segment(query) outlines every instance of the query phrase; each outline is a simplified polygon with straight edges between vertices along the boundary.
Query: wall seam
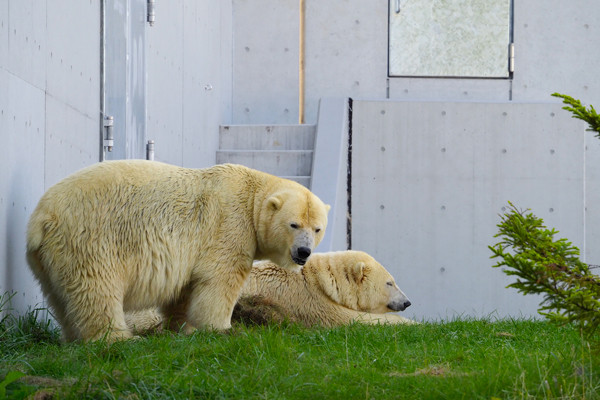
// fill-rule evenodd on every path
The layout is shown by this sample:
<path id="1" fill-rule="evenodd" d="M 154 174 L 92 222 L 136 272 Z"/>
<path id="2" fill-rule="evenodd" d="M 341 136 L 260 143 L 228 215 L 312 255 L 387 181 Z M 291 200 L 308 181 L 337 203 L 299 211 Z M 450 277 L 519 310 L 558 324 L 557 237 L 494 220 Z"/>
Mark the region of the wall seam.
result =
<path id="1" fill-rule="evenodd" d="M 353 99 L 349 97 L 348 102 L 348 139 L 347 162 L 347 208 L 346 231 L 346 236 L 347 248 L 348 250 L 352 249 L 352 133 L 353 125 L 352 127 L 353 113 Z"/>

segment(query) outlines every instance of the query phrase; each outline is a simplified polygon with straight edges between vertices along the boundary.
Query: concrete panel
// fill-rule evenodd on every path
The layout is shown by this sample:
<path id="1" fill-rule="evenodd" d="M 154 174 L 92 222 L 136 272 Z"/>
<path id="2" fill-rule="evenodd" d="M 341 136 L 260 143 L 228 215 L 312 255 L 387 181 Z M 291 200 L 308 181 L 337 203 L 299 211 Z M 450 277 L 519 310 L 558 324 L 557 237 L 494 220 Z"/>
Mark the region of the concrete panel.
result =
<path id="1" fill-rule="evenodd" d="M 9 0 L 0 0 L 0 69 L 8 69 L 9 61 L 9 22 Z"/>
<path id="2" fill-rule="evenodd" d="M 183 66 L 183 166 L 198 168 L 214 165 L 215 161 L 215 151 L 218 147 L 218 134 L 221 118 L 219 110 L 221 105 L 220 97 L 225 93 L 220 81 L 221 65 L 217 56 L 221 51 L 221 43 L 220 19 L 211 17 L 222 8 L 227 8 L 223 2 L 216 0 L 198 2 L 194 0 L 186 0 L 183 4 L 183 23 L 184 27 L 183 40 L 184 53 Z M 209 57 L 215 62 L 206 62 Z"/>
<path id="3" fill-rule="evenodd" d="M 593 104 L 600 104 L 600 83 L 598 79 L 597 67 L 600 63 L 600 44 L 597 40 L 600 36 L 600 23 L 597 18 L 600 13 L 600 2 L 593 0 L 583 0 L 576 2 L 566 2 L 559 0 L 516 0 L 514 15 L 515 67 L 513 94 L 516 101 L 546 101 L 551 93 L 556 92 L 566 93 Z"/>
<path id="4" fill-rule="evenodd" d="M 346 235 L 347 231 L 347 208 L 348 136 L 348 98 L 325 98 L 320 101 L 316 138 L 314 149 L 311 189 L 320 199 L 331 206 L 328 216 L 328 225 L 323 239 L 316 250 L 321 252 L 347 250 L 348 244 Z"/>
<path id="5" fill-rule="evenodd" d="M 232 103 L 233 89 L 233 30 L 233 1 L 222 2 L 215 0 L 219 5 L 220 17 L 219 41 L 220 45 L 218 53 L 220 57 L 219 70 L 219 99 L 220 109 L 218 114 L 220 115 L 220 124 L 233 124 L 233 107 Z"/>
<path id="6" fill-rule="evenodd" d="M 25 0 L 23 1 L 13 1 L 9 2 L 8 13 L 10 17 L 10 25 L 8 42 L 9 46 L 8 59 L 8 69 L 36 87 L 40 88 L 44 88 L 46 83 L 46 74 L 45 70 L 46 54 L 46 3 L 33 0 Z"/>
<path id="7" fill-rule="evenodd" d="M 215 152 L 218 147 L 220 116 L 219 112 L 220 104 L 220 98 L 224 93 L 220 80 L 221 68 L 219 58 L 214 56 L 221 52 L 220 30 L 221 22 L 220 18 L 214 18 L 210 17 L 223 6 L 221 2 L 215 0 L 198 2 L 193 0 L 186 0 L 183 4 L 183 24 L 184 28 L 183 37 L 183 121 L 183 165 L 187 167 L 200 168 L 215 165 Z M 208 56 L 215 62 L 206 62 Z"/>
<path id="8" fill-rule="evenodd" d="M 0 243 L 6 243 L 7 237 L 8 226 L 5 222 L 8 216 L 9 192 L 9 185 L 8 174 L 3 171 L 8 171 L 14 161 L 6 157 L 0 157 L 0 188 L 0 226 Z M 0 96 L 0 138 L 7 141 L 9 137 L 9 129 L 13 125 L 11 121 L 9 128 L 9 109 L 10 105 L 8 95 Z M 0 295 L 4 293 L 8 290 L 7 282 L 8 264 L 8 250 L 6 246 L 0 246 Z M 0 93 L 8 93 L 10 75 L 4 66 L 0 66 Z M 1 11 L 7 11 L 7 2 L 0 2 L 0 7 L 3 7 Z M 0 29 L 2 23 L 1 21 L 4 15 L 0 13 Z M 0 57 L 0 62 L 4 61 L 6 57 Z M 15 149 L 9 148 L 9 154 Z M 2 318 L 2 313 L 0 313 L 0 318 Z M 7 47 L 3 50 L 8 51 Z"/>
<path id="9" fill-rule="evenodd" d="M 214 165 L 218 143 L 219 126 L 223 120 L 230 120 L 231 96 L 231 5 L 214 0 L 203 2 L 180 0 L 169 3 L 168 7 L 157 6 L 157 23 L 147 30 L 148 49 L 147 138 L 155 141 L 155 159 L 179 165 L 198 168 Z M 224 26 L 230 28 L 226 32 Z"/>
<path id="10" fill-rule="evenodd" d="M 510 200 L 520 207 L 529 208 L 577 246 L 584 246 L 583 125 L 562 114 L 556 104 L 370 102 L 354 100 L 353 115 L 352 212 L 352 248 L 370 252 L 392 272 L 414 303 L 409 312 L 420 318 L 443 318 L 456 315 L 530 316 L 536 314 L 538 299 L 531 296 L 524 297 L 505 287 L 509 280 L 498 270 L 492 269 L 488 245 L 495 243 L 493 236 L 497 232 L 498 215 Z"/>
<path id="11" fill-rule="evenodd" d="M 176 0 L 162 6 L 157 5 L 158 16 L 155 25 L 147 30 L 148 51 L 147 60 L 148 85 L 147 90 L 147 138 L 155 141 L 155 159 L 177 165 L 182 165 L 183 161 L 182 153 L 183 133 L 183 76 L 184 50 L 182 44 L 184 35 L 183 12 L 183 0 Z"/>
<path id="12" fill-rule="evenodd" d="M 315 125 L 303 125 L 235 125 L 220 126 L 219 147 L 222 150 L 290 150 L 313 150 L 315 147 Z"/>
<path id="13" fill-rule="evenodd" d="M 389 99 L 407 101 L 407 100 L 418 101 L 505 101 L 510 100 L 512 84 L 510 80 L 498 79 L 442 79 L 420 78 L 389 78 L 389 91 L 388 95 Z"/>
<path id="14" fill-rule="evenodd" d="M 319 99 L 325 97 L 386 98 L 387 58 L 388 51 L 387 44 L 388 30 L 387 26 L 388 14 L 387 2 L 377 1 L 350 0 L 342 2 L 326 2 L 315 0 L 308 0 L 306 4 L 306 78 L 306 89 L 305 122 L 315 124 L 318 113 Z"/>
<path id="15" fill-rule="evenodd" d="M 239 164 L 278 176 L 310 176 L 312 166 L 313 150 L 287 150 L 283 151 L 261 150 L 243 150 L 227 151 L 217 150 L 216 160 L 218 164 L 228 163 Z"/>
<path id="16" fill-rule="evenodd" d="M 46 73 L 47 91 L 50 96 L 59 99 L 81 113 L 95 118 L 99 111 L 99 82 L 98 78 L 100 67 L 99 54 L 100 36 L 100 7 L 98 2 L 86 2 L 78 0 L 60 0 L 47 8 L 46 25 L 47 64 Z"/>
<path id="17" fill-rule="evenodd" d="M 586 132 L 585 137 L 585 188 L 586 203 L 585 224 L 586 245 L 584 254 L 586 262 L 596 265 L 600 265 L 600 235 L 600 139 L 595 136 L 593 132 Z M 600 271 L 596 270 L 599 275 Z"/>
<path id="18" fill-rule="evenodd" d="M 28 219 L 44 190 L 44 152 L 45 96 L 43 91 L 0 68 L 0 93 L 6 94 L 0 98 L 0 133 L 5 149 L 3 157 L 0 157 L 0 222 L 0 296 L 7 291 L 16 293 L 11 304 L 17 312 L 24 312 L 29 305 L 34 305 L 42 302 L 41 292 L 34 281 L 25 261 L 25 234 Z"/>
<path id="19" fill-rule="evenodd" d="M 74 172 L 82 168 L 98 162 L 98 139 L 99 113 L 92 116 L 86 115 L 59 101 L 51 96 L 46 96 L 46 128 L 45 151 L 45 184 L 47 188 Z"/>
<path id="20" fill-rule="evenodd" d="M 233 0 L 234 21 L 233 60 L 233 124 L 289 124 L 298 122 L 298 42 L 299 20 L 298 1 L 292 0 L 275 1 L 265 0 Z"/>

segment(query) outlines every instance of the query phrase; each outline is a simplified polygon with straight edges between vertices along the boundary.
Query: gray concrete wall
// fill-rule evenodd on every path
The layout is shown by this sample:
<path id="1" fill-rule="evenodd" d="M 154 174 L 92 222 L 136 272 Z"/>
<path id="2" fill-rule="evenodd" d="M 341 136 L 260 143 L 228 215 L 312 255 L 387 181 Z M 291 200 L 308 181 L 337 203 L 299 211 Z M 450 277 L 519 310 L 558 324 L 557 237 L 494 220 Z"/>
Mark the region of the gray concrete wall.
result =
<path id="1" fill-rule="evenodd" d="M 600 63 L 597 38 L 599 27 L 595 17 L 600 14 L 600 3 L 594 0 L 567 2 L 556 0 L 514 0 L 514 16 L 515 70 L 513 79 L 387 78 L 388 46 L 388 2 L 353 0 L 330 2 L 306 0 L 306 123 L 316 123 L 319 99 L 323 97 L 346 97 L 375 99 L 477 101 L 553 101 L 550 94 L 556 91 L 570 94 L 589 104 L 600 104 L 600 89 L 595 66 Z M 298 2 L 287 0 L 283 2 L 238 0 L 234 4 L 234 52 L 233 123 L 294 123 L 297 119 L 298 68 L 297 64 L 298 38 Z"/>
<path id="2" fill-rule="evenodd" d="M 600 249 L 595 245 L 600 239 L 600 142 L 592 135 L 583 133 L 584 126 L 560 108 L 560 101 L 550 96 L 555 91 L 578 97 L 586 104 L 600 104 L 600 83 L 595 66 L 600 65 L 599 23 L 600 3 L 593 0 L 575 2 L 531 0 L 513 0 L 513 39 L 515 46 L 515 71 L 510 79 L 481 79 L 388 77 L 388 2 L 352 0 L 333 2 L 306 0 L 306 123 L 317 122 L 319 99 L 326 97 L 352 97 L 360 109 L 354 111 L 364 126 L 352 133 L 356 141 L 377 146 L 371 151 L 352 149 L 365 165 L 352 163 L 354 172 L 377 167 L 381 175 L 354 179 L 352 184 L 353 248 L 371 251 L 394 269 L 409 292 L 414 288 L 415 314 L 430 317 L 447 316 L 455 311 L 481 314 L 495 310 L 502 315 L 536 312 L 536 301 L 502 289 L 505 283 L 500 272 L 491 269 L 486 246 L 492 243 L 500 205 L 508 200 L 533 209 L 580 247 L 587 262 L 600 264 Z M 233 122 L 248 123 L 291 121 L 280 116 L 280 105 L 293 110 L 298 88 L 296 58 L 278 55 L 282 47 L 293 49 L 298 39 L 298 11 L 296 2 L 286 2 L 287 12 L 277 12 L 271 2 L 258 0 L 252 7 L 235 8 L 235 20 L 247 22 L 236 26 L 234 46 L 234 82 L 253 83 L 252 87 L 234 83 Z M 381 207 L 396 209 L 395 218 L 407 218 L 417 231 L 412 233 L 404 226 L 393 227 L 390 218 L 374 219 Z M 453 169 L 445 170 L 440 149 L 449 129 L 454 130 L 454 153 L 443 156 Z M 448 102 L 458 112 L 442 125 L 435 102 Z M 266 43 L 276 43 L 268 54 L 251 57 L 252 49 Z M 486 146 L 490 164 L 486 165 L 473 152 L 474 146 Z M 409 125 L 393 114 L 411 117 L 406 110 L 429 117 L 413 119 Z M 380 225 L 383 233 L 375 233 L 372 225 L 360 230 L 362 218 Z M 535 174 L 523 180 L 515 178 L 520 170 L 534 167 Z M 505 157 L 489 154 L 510 139 Z M 483 124 L 486 141 L 477 143 L 477 124 Z M 472 170 L 485 167 L 486 177 L 476 178 Z M 495 128 L 492 123 L 505 124 L 510 120 L 510 130 Z M 447 198 L 455 202 L 454 206 L 438 203 Z M 445 132 L 429 133 L 433 127 L 442 127 Z M 509 158 L 508 171 L 498 168 Z M 315 167 L 314 175 L 330 173 Z M 378 196 L 359 199 L 362 192 Z M 319 129 L 319 135 L 338 133 Z M 462 242 L 450 245 L 456 234 Z M 382 105 L 368 100 L 388 100 Z M 382 152 L 381 146 L 397 150 Z M 405 254 L 397 255 L 400 244 Z"/>
<path id="3" fill-rule="evenodd" d="M 415 146 L 422 159 L 398 150 L 396 163 L 386 164 L 389 176 L 400 176 L 408 171 L 415 176 L 404 181 L 406 191 L 431 197 L 422 202 L 406 197 L 403 212 L 411 214 L 410 204 L 435 209 L 438 201 L 454 190 L 460 200 L 466 184 L 459 179 L 475 159 L 467 136 L 456 131 L 453 171 L 446 172 L 453 186 L 432 171 L 444 164 L 435 150 L 444 136 L 428 135 L 415 142 L 425 132 L 439 124 L 435 101 L 450 104 L 460 117 L 442 126 L 454 129 L 476 127 L 460 109 L 460 104 L 484 108 L 482 116 L 494 116 L 506 101 L 511 128 L 521 136 L 489 128 L 499 136 L 486 142 L 494 150 L 509 136 L 515 146 L 522 137 L 541 145 L 540 135 L 555 128 L 540 129 L 534 122 L 546 123 L 549 115 L 541 105 L 529 114 L 526 103 L 555 102 L 551 111 L 563 127 L 569 117 L 549 94 L 556 91 L 574 95 L 587 104 L 600 104 L 600 91 L 596 68 L 600 63 L 597 16 L 600 9 L 598 1 L 514 0 L 515 73 L 512 79 L 387 78 L 388 30 L 388 1 L 348 0 L 336 2 L 306 1 L 306 123 L 317 123 L 319 102 L 322 97 L 355 98 L 364 127 L 353 139 L 398 146 L 403 139 Z M 5 151 L 0 163 L 0 290 L 18 290 L 17 308 L 36 303 L 41 299 L 24 262 L 24 234 L 27 218 L 45 189 L 70 173 L 98 160 L 100 3 L 63 0 L 49 4 L 32 0 L 0 0 L 0 135 Z M 156 26 L 146 30 L 146 138 L 156 140 L 156 159 L 180 165 L 199 167 L 214 163 L 219 124 L 290 124 L 298 121 L 298 1 L 207 1 L 176 0 L 168 3 L 158 2 Z M 506 195 L 496 187 L 512 187 L 500 172 L 487 178 L 499 201 L 509 196 L 540 213 L 582 248 L 588 262 L 599 263 L 600 249 L 594 245 L 600 238 L 600 142 L 578 126 L 574 135 L 561 137 L 552 157 L 545 153 L 535 154 L 541 160 L 554 159 L 570 173 L 581 165 L 584 176 L 558 174 L 557 188 L 576 183 L 576 200 L 559 191 L 559 206 L 551 206 L 534 197 Z M 451 251 L 444 241 L 430 235 L 452 234 L 442 216 L 425 212 L 428 232 L 422 232 L 413 251 L 431 251 L 431 243 L 440 243 L 438 258 Z M 463 229 L 485 229 L 469 249 L 480 249 L 492 231 L 489 227 L 498 207 L 496 200 L 486 199 Z M 435 292 L 445 298 L 450 284 L 439 282 L 444 294 L 425 278 L 457 283 L 459 278 L 443 279 L 430 271 L 403 287 L 425 285 L 412 298 L 418 302 Z M 358 233 L 355 222 L 353 248 L 372 250 L 387 263 L 393 262 L 395 247 L 386 247 L 386 255 Z M 353 193 L 381 193 L 381 198 L 394 198 L 399 189 L 381 182 L 370 190 L 359 179 L 353 183 Z M 353 203 L 354 218 L 369 218 L 382 204 L 379 198 Z M 433 316 L 444 314 L 440 299 L 414 308 L 415 314 Z M 404 114 L 407 108 L 432 118 L 411 121 L 410 132 L 402 120 L 391 118 L 390 113 Z M 514 187 L 546 191 L 550 181 L 542 175 Z M 388 162 L 380 146 L 364 153 L 374 167 Z M 483 254 L 469 255 L 463 276 L 470 276 Z M 532 163 L 530 158 L 514 160 L 519 169 Z M 466 309 L 465 300 L 456 301 L 455 309 Z M 558 157 L 567 148 L 569 164 Z M 456 256 L 448 268 L 457 268 L 460 256 Z M 440 261 L 428 255 L 427 266 Z M 570 146 L 581 146 L 587 150 L 578 153 Z M 471 185 L 473 193 L 487 189 Z M 341 247 L 339 236 L 330 242 Z M 403 261 L 418 262 L 416 255 Z M 409 160 L 420 168 L 410 167 Z"/>
<path id="4" fill-rule="evenodd" d="M 101 9 L 99 1 L 61 0 L 50 4 L 32 0 L 0 0 L 0 138 L 4 152 L 0 159 L 0 295 L 7 291 L 18 292 L 12 304 L 18 312 L 42 302 L 42 296 L 25 263 L 25 234 L 27 221 L 37 202 L 47 188 L 76 170 L 100 160 L 101 64 L 100 55 Z M 131 136 L 117 141 L 122 146 L 136 147 L 115 151 L 106 158 L 144 157 L 142 139 L 155 139 L 155 159 L 183 166 L 200 167 L 215 164 L 219 124 L 231 121 L 231 64 L 232 12 L 231 3 L 216 0 L 205 2 L 182 0 L 158 4 L 156 26 L 149 27 L 140 8 L 140 0 L 106 0 L 109 15 L 130 20 L 111 21 L 124 30 L 126 36 L 112 35 L 106 46 L 118 47 L 123 64 L 107 66 L 107 73 L 118 74 L 107 80 L 107 112 L 113 105 L 120 108 L 119 117 L 127 119 L 114 134 Z M 128 30 L 137 31 L 130 43 L 124 43 Z"/>
<path id="5" fill-rule="evenodd" d="M 294 0 L 271 1 L 267 0 L 233 0 L 233 47 L 232 124 L 298 124 L 298 32 L 299 26 L 298 1 Z"/>
<path id="6" fill-rule="evenodd" d="M 97 3 L 65 0 L 47 6 L 45 2 L 0 0 L 0 139 L 3 144 L 3 155 L 0 159 L 0 295 L 7 291 L 17 291 L 12 304 L 18 311 L 42 301 L 42 297 L 25 263 L 25 233 L 27 220 L 45 189 L 73 171 L 98 160 L 99 94 L 99 59 L 100 9 Z"/>
<path id="7" fill-rule="evenodd" d="M 445 318 L 460 315 L 515 317 L 536 315 L 539 298 L 522 295 L 504 288 L 513 279 L 490 267 L 495 263 L 487 246 L 496 243 L 498 215 L 506 210 L 509 200 L 520 208 L 529 209 L 559 231 L 558 237 L 566 237 L 582 250 L 596 243 L 587 243 L 586 231 L 594 228 L 586 208 L 586 172 L 585 125 L 561 110 L 558 104 L 504 102 L 496 103 L 445 102 L 353 101 L 352 141 L 352 248 L 369 252 L 389 269 L 414 304 L 406 314 L 427 319 Z"/>
<path id="8" fill-rule="evenodd" d="M 190 167 L 206 167 L 214 164 L 218 145 L 219 124 L 230 122 L 231 104 L 231 3 L 215 0 L 199 2 L 194 0 L 178 0 L 157 5 L 157 23 L 147 30 L 148 39 L 147 112 L 147 138 L 155 141 L 155 160 Z"/>

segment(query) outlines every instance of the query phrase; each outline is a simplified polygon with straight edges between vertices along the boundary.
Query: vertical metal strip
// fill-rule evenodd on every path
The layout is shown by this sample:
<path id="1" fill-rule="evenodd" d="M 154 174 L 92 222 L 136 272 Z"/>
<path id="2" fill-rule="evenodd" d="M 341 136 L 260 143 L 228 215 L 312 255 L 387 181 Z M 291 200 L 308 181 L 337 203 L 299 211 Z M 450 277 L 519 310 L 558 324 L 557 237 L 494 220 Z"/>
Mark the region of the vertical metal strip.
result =
<path id="1" fill-rule="evenodd" d="M 303 124 L 304 122 L 305 89 L 305 0 L 299 0 L 299 124 Z"/>
<path id="2" fill-rule="evenodd" d="M 106 0 L 101 0 L 100 3 L 100 55 L 100 68 L 99 72 L 100 76 L 99 83 L 100 106 L 99 127 L 99 161 L 105 161 L 104 144 L 104 128 L 105 106 L 105 16 Z"/>
<path id="3" fill-rule="evenodd" d="M 349 97 L 348 102 L 348 137 L 347 170 L 347 208 L 346 231 L 347 250 L 352 250 L 352 132 L 353 128 L 352 124 L 353 118 L 353 99 Z"/>

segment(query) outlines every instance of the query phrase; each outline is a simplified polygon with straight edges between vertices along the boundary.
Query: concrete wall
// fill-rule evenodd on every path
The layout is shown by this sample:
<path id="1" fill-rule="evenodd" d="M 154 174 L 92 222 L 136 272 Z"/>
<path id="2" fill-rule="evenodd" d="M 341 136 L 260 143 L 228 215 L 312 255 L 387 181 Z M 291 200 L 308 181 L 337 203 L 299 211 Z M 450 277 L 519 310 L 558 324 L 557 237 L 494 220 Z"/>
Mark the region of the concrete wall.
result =
<path id="1" fill-rule="evenodd" d="M 8 290 L 18 292 L 12 304 L 18 311 L 40 302 L 42 298 L 25 263 L 25 239 L 26 221 L 44 190 L 69 173 L 98 160 L 99 92 L 98 76 L 99 68 L 99 56 L 100 8 L 96 2 L 84 2 L 77 0 L 63 0 L 51 7 L 44 2 L 2 0 L 0 4 L 0 139 L 3 144 L 3 155 L 0 159 L 0 295 Z"/>
<path id="2" fill-rule="evenodd" d="M 595 244 L 600 238 L 600 142 L 592 135 L 583 133 L 584 125 L 571 117 L 550 94 L 557 91 L 579 98 L 586 104 L 600 104 L 600 83 L 595 66 L 600 65 L 599 28 L 595 16 L 600 14 L 600 3 L 593 0 L 575 2 L 528 0 L 513 0 L 513 39 L 515 46 L 515 71 L 510 79 L 482 79 L 387 77 L 388 47 L 388 2 L 352 0 L 333 2 L 306 0 L 306 123 L 317 122 L 319 99 L 326 97 L 350 97 L 354 99 L 353 122 L 360 127 L 353 129 L 352 248 L 371 251 L 389 266 L 415 301 L 414 314 L 434 318 L 465 312 L 479 315 L 494 311 L 501 315 L 535 314 L 537 302 L 502 288 L 507 282 L 499 271 L 491 269 L 487 245 L 492 243 L 498 214 L 508 199 L 523 207 L 530 207 L 577 245 L 589 263 L 600 263 L 600 250 Z M 234 82 L 254 82 L 254 86 L 234 85 L 233 122 L 247 123 L 278 122 L 282 98 L 288 110 L 298 91 L 297 62 L 290 57 L 284 66 L 276 50 L 252 58 L 252 49 L 265 43 L 277 43 L 273 48 L 294 47 L 298 39 L 298 2 L 285 2 L 289 10 L 282 14 L 273 8 L 272 2 L 258 0 L 253 7 L 240 8 L 234 19 L 248 22 L 236 26 L 234 46 Z M 530 169 L 532 174 L 520 179 L 520 171 Z M 330 172 L 315 168 L 313 177 Z M 339 235 L 330 240 L 339 246 Z M 318 136 L 329 134 L 320 128 Z"/>
<path id="3" fill-rule="evenodd" d="M 326 97 L 353 98 L 358 108 L 354 117 L 364 127 L 353 133 L 354 140 L 370 140 L 376 148 L 357 150 L 356 157 L 370 157 L 368 163 L 390 169 L 372 176 L 404 177 L 403 190 L 384 182 L 371 188 L 356 175 L 352 190 L 356 195 L 367 191 L 381 194 L 379 198 L 353 202 L 353 248 L 373 249 L 385 262 L 393 262 L 393 246 L 385 254 L 357 232 L 360 220 L 389 207 L 380 201 L 411 192 L 430 197 L 423 202 L 405 197 L 402 213 L 413 213 L 408 204 L 419 206 L 428 217 L 429 230 L 414 238 L 416 244 L 409 253 L 431 252 L 431 243 L 440 243 L 438 258 L 452 250 L 441 237 L 454 237 L 453 224 L 441 219 L 455 211 L 451 203 L 437 204 L 455 190 L 459 199 L 468 185 L 475 194 L 487 189 L 459 179 L 474 161 L 473 146 L 486 144 L 496 150 L 511 137 L 510 148 L 518 147 L 518 139 L 532 137 L 523 142 L 541 146 L 543 130 L 532 122 L 548 123 L 548 110 L 565 130 L 568 116 L 549 94 L 556 91 L 570 94 L 588 104 L 600 104 L 598 38 L 600 3 L 594 0 L 567 2 L 559 0 L 514 0 L 515 72 L 511 79 L 388 78 L 388 1 L 348 0 L 333 2 L 306 0 L 306 123 L 317 123 L 319 99 Z M 51 4 L 30 0 L 0 0 L 0 135 L 5 151 L 0 160 L 0 289 L 19 291 L 18 309 L 41 299 L 24 263 L 24 234 L 27 218 L 45 189 L 71 172 L 97 161 L 99 152 L 100 68 L 100 2 L 63 0 Z M 145 138 L 156 140 L 156 159 L 180 165 L 199 167 L 214 163 L 219 124 L 289 124 L 298 121 L 298 1 L 209 1 L 175 0 L 169 3 L 157 2 L 156 26 L 145 30 L 146 61 Z M 522 182 L 506 194 L 501 189 L 513 185 L 503 174 L 486 178 L 498 199 L 481 198 L 488 203 L 475 205 L 463 234 L 481 241 L 463 248 L 469 255 L 463 278 L 481 261 L 484 253 L 477 253 L 488 237 L 499 203 L 510 197 L 524 207 L 532 207 L 583 249 L 588 262 L 599 263 L 600 249 L 593 245 L 600 239 L 600 143 L 578 125 L 572 135 L 561 136 L 549 125 L 545 125 L 553 140 L 560 140 L 552 157 L 544 152 L 535 155 L 542 160 L 558 160 L 563 151 L 568 151 L 568 177 L 558 170 L 558 187 L 575 183 L 579 197 L 570 205 L 568 195 L 559 191 L 560 204 L 552 206 L 518 191 L 549 184 L 543 175 Z M 461 128 L 475 132 L 481 116 L 471 121 L 468 113 L 475 108 L 491 120 L 509 126 L 496 113 L 505 108 L 510 127 L 521 135 L 494 129 L 488 120 L 485 133 L 497 132 L 497 141 L 471 143 Z M 428 304 L 418 303 L 438 287 L 423 286 L 429 291 L 412 295 L 417 315 L 444 315 L 440 299 Z M 380 148 L 399 146 L 402 140 L 409 141 L 419 156 L 397 150 L 398 160 L 391 164 Z M 406 290 L 435 273 L 439 259 L 428 258 L 424 272 Z M 407 109 L 432 117 L 411 120 L 409 125 L 389 114 L 405 115 Z M 439 126 L 457 130 L 453 136 L 422 135 Z M 445 139 L 458 153 L 433 152 Z M 455 169 L 442 176 L 436 170 L 451 160 Z M 438 104 L 447 104 L 446 115 L 453 124 L 440 119 Z M 459 278 L 438 278 L 444 291 Z M 457 254 L 447 268 L 455 269 L 461 258 Z M 507 154 L 494 160 L 501 163 L 514 153 L 507 147 Z M 532 160 L 518 158 L 514 162 L 528 167 Z M 455 309 L 466 309 L 466 299 L 459 300 Z M 581 164 L 584 175 L 570 175 Z M 466 231 L 484 228 L 480 237 Z M 339 247 L 344 243 L 334 236 L 330 242 Z M 582 145 L 587 151 L 578 153 L 572 147 Z M 527 102 L 538 103 L 531 114 Z M 343 226 L 336 223 L 336 232 L 343 232 Z M 106 1 L 110 6 L 126 0 Z M 539 104 L 555 102 L 551 109 Z M 404 232 L 391 230 L 390 237 Z M 577 207 L 586 211 L 584 220 Z M 440 215 L 442 205 L 449 211 Z M 561 157 L 557 165 L 565 166 Z"/>
<path id="4" fill-rule="evenodd" d="M 586 230 L 592 228 L 586 217 L 585 125 L 564 113 L 557 104 L 503 102 L 498 103 L 354 101 L 352 131 L 352 245 L 373 255 L 390 270 L 414 304 L 407 312 L 419 318 L 443 318 L 459 315 L 527 316 L 536 314 L 539 299 L 531 296 L 525 297 L 504 287 L 511 281 L 500 270 L 491 268 L 490 251 L 487 246 L 496 243 L 498 215 L 507 209 L 509 200 L 521 209 L 529 208 L 550 226 L 560 230 L 560 237 L 566 237 L 582 250 L 586 248 Z"/>
<path id="5" fill-rule="evenodd" d="M 157 23 L 147 30 L 148 39 L 147 112 L 147 138 L 155 141 L 155 160 L 190 167 L 205 167 L 215 164 L 219 125 L 231 121 L 231 3 L 215 0 L 198 2 L 194 0 L 177 0 L 157 5 Z"/>
<path id="6" fill-rule="evenodd" d="M 0 140 L 3 145 L 3 154 L 0 158 L 0 293 L 17 292 L 12 305 L 18 312 L 42 302 L 42 296 L 25 263 L 25 230 L 30 214 L 47 188 L 76 170 L 100 160 L 101 67 L 101 3 L 97 1 L 61 0 L 50 4 L 32 0 L 0 0 Z M 107 75 L 113 74 L 106 86 L 107 112 L 119 108 L 119 117 L 127 120 L 116 125 L 115 135 L 131 136 L 114 141 L 120 145 L 136 147 L 115 151 L 106 158 L 144 157 L 143 140 L 154 139 L 156 143 L 156 159 L 179 165 L 199 167 L 215 164 L 219 124 L 231 121 L 231 3 L 216 0 L 204 2 L 182 0 L 157 4 L 156 25 L 151 28 L 145 21 L 145 0 L 105 0 L 108 18 L 124 18 L 106 25 L 122 29 L 125 35 L 109 35 L 106 44 L 115 55 L 112 62 L 107 56 Z M 128 36 L 128 30 L 136 34 Z"/>
<path id="7" fill-rule="evenodd" d="M 600 89 L 595 68 L 600 62 L 597 39 L 599 27 L 595 17 L 600 13 L 600 3 L 594 0 L 567 2 L 559 0 L 513 0 L 514 15 L 515 71 L 512 79 L 479 79 L 387 78 L 388 49 L 388 1 L 347 0 L 336 2 L 306 0 L 306 123 L 316 123 L 319 99 L 323 97 L 346 97 L 375 99 L 477 101 L 553 101 L 550 94 L 556 91 L 570 94 L 589 104 L 600 104 Z M 294 123 L 297 119 L 298 68 L 297 64 L 298 34 L 298 2 L 289 0 L 275 3 L 267 0 L 234 1 L 234 52 L 233 123 Z M 286 108 L 291 115 L 282 116 Z"/>

